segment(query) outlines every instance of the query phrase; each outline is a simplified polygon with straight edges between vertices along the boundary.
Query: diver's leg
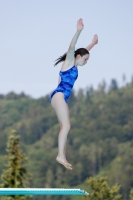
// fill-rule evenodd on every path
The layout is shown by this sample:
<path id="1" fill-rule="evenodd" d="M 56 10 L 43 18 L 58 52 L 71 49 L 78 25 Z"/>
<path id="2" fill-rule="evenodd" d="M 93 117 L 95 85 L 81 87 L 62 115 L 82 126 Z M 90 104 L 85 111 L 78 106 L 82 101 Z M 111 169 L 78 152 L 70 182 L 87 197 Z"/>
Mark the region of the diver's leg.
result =
<path id="1" fill-rule="evenodd" d="M 67 104 L 64 99 L 64 94 L 61 92 L 57 92 L 52 98 L 51 104 L 55 111 L 59 122 L 60 124 L 60 130 L 58 140 L 58 153 L 57 160 L 61 162 L 66 163 L 70 166 L 71 166 L 71 164 L 67 162 L 65 153 L 65 149 L 67 138 L 68 133 L 70 129 L 70 124 L 69 113 L 69 109 Z"/>

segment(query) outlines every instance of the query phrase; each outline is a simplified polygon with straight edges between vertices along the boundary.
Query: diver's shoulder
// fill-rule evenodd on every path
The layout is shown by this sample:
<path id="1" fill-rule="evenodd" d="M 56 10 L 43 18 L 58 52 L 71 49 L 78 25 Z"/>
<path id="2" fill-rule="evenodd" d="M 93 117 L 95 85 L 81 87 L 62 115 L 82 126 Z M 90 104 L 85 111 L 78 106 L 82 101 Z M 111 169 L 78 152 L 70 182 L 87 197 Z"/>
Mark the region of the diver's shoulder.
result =
<path id="1" fill-rule="evenodd" d="M 64 71 L 68 70 L 74 66 L 74 59 L 72 62 L 64 61 L 64 62 L 61 67 L 61 70 L 59 71 Z"/>

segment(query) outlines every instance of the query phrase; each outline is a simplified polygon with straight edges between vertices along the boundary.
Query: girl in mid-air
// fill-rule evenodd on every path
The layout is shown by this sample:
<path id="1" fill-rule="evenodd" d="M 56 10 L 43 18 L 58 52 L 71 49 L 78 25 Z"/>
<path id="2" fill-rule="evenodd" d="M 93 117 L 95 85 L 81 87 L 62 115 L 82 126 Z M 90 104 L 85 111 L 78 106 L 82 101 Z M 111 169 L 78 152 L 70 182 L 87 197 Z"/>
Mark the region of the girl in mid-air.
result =
<path id="1" fill-rule="evenodd" d="M 98 36 L 94 34 L 94 37 L 90 45 L 89 45 L 85 48 L 80 48 L 75 51 L 75 46 L 79 36 L 84 27 L 83 22 L 84 21 L 80 18 L 77 22 L 77 30 L 70 44 L 68 51 L 62 56 L 57 59 L 55 65 L 56 65 L 61 62 L 64 61 L 61 68 L 59 75 L 58 87 L 54 90 L 50 97 L 51 104 L 56 113 L 60 126 L 60 130 L 58 140 L 58 154 L 56 158 L 56 161 L 61 164 L 62 164 L 68 169 L 72 170 L 72 165 L 67 161 L 66 156 L 66 146 L 67 136 L 70 129 L 70 125 L 69 110 L 67 102 L 74 84 L 78 76 L 78 66 L 82 66 L 86 64 L 89 58 L 89 51 L 94 45 L 98 43 Z"/>

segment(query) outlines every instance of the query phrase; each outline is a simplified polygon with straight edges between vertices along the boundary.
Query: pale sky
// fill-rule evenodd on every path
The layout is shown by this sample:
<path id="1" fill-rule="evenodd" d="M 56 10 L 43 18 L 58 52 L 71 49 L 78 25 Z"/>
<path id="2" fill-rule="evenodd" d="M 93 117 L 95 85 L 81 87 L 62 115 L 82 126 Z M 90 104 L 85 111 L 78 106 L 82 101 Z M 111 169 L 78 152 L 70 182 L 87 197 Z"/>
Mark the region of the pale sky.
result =
<path id="1" fill-rule="evenodd" d="M 60 68 L 61 68 L 61 63 L 54 68 L 54 61 L 68 50 L 69 45 L 76 31 L 77 19 L 83 18 L 84 28 L 80 35 L 76 45 L 76 48 L 86 47 L 91 42 L 94 34 L 97 34 L 99 38 L 99 42 L 90 52 L 90 58 L 86 66 L 78 67 L 79 76 L 74 85 L 75 91 L 82 87 L 84 89 L 88 86 L 92 86 L 96 89 L 104 79 L 110 85 L 111 79 L 115 78 L 118 82 L 119 87 L 123 86 L 122 75 L 126 74 L 126 83 L 130 82 L 133 75 L 133 0 L 100 0 L 86 0 L 82 1 L 78 0 L 69 0 L 65 1 L 61 0 L 52 1 L 40 0 L 0 0 L 0 94 L 6 94 L 12 91 L 16 93 L 24 92 L 34 98 L 38 98 L 53 92 L 52 91 L 57 87 Z"/>

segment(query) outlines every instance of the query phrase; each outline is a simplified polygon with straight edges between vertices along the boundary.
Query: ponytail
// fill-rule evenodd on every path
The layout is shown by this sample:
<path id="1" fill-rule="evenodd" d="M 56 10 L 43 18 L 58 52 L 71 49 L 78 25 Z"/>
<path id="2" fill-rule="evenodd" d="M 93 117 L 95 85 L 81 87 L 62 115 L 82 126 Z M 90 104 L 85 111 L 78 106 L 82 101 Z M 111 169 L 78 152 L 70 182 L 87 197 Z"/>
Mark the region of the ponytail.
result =
<path id="1" fill-rule="evenodd" d="M 58 61 L 53 65 L 55 66 L 59 63 L 65 61 L 67 53 L 64 54 L 54 61 Z"/>

